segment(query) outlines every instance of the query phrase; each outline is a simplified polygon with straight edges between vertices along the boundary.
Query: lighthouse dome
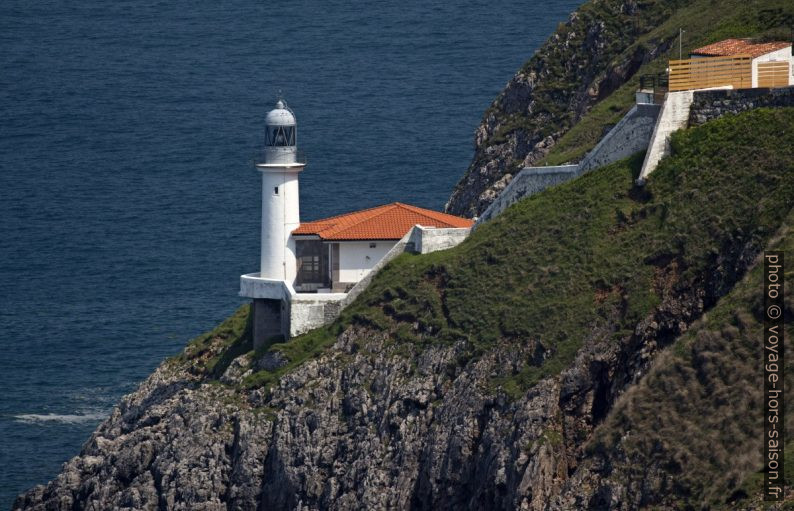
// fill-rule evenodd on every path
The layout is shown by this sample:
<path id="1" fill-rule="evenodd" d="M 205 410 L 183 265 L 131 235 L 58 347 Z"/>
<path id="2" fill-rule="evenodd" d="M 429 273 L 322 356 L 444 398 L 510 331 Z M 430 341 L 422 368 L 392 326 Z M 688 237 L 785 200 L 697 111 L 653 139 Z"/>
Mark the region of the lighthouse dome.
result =
<path id="1" fill-rule="evenodd" d="M 270 164 L 293 163 L 296 161 L 296 154 L 297 132 L 296 119 L 294 114 L 284 101 L 279 99 L 275 105 L 274 109 L 268 112 L 265 121 L 265 143 L 266 163 Z"/>
<path id="2" fill-rule="evenodd" d="M 296 126 L 296 121 L 295 116 L 282 100 L 278 100 L 274 109 L 267 114 L 265 121 L 266 125 L 271 126 Z"/>

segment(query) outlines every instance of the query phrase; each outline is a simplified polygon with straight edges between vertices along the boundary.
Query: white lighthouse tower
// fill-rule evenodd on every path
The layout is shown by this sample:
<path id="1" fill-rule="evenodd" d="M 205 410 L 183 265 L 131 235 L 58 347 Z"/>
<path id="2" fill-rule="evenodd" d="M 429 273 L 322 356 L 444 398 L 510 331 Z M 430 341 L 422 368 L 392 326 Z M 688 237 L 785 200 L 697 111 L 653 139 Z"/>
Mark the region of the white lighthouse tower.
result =
<path id="1" fill-rule="evenodd" d="M 264 162 L 255 164 L 262 175 L 262 208 L 260 278 L 284 281 L 292 285 L 296 276 L 296 261 L 294 241 L 291 240 L 290 233 L 300 225 L 298 176 L 306 164 L 298 161 L 297 148 L 297 128 L 295 115 L 282 100 L 278 100 L 274 109 L 267 114 L 265 121 L 266 127 Z"/>
<path id="2" fill-rule="evenodd" d="M 277 337 L 288 338 L 290 327 L 290 301 L 296 276 L 296 264 L 295 243 L 289 234 L 300 225 L 298 176 L 306 164 L 300 161 L 297 150 L 297 125 L 295 115 L 283 100 L 279 100 L 265 118 L 266 127 L 264 161 L 255 165 L 262 175 L 262 204 L 260 273 L 241 275 L 240 296 L 252 298 L 253 328 L 254 347 L 259 348 L 269 339 Z"/>

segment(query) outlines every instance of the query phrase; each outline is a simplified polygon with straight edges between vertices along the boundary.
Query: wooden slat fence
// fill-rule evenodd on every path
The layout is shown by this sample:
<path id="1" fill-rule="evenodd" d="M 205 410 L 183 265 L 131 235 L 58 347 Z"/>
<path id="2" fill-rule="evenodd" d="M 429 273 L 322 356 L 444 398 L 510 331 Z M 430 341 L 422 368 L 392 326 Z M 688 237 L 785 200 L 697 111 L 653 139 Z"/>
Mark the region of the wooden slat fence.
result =
<path id="1" fill-rule="evenodd" d="M 727 57 L 709 57 L 678 60 L 670 60 L 669 91 L 676 91 L 697 89 L 732 85 L 736 89 L 752 87 L 752 58 L 748 55 L 738 55 Z"/>

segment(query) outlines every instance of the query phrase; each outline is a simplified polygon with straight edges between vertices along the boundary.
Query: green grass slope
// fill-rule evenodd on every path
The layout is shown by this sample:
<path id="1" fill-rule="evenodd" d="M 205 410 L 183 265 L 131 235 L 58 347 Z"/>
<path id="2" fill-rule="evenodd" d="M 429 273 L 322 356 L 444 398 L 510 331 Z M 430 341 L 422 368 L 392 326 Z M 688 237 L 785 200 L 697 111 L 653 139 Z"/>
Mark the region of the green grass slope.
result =
<path id="1" fill-rule="evenodd" d="M 472 358 L 498 343 L 537 343 L 539 354 L 513 373 L 500 375 L 492 382 L 515 397 L 545 376 L 554 375 L 569 364 L 586 337 L 596 331 L 616 342 L 631 335 L 638 321 L 649 315 L 660 302 L 665 289 L 659 278 L 674 268 L 675 284 L 683 289 L 731 270 L 739 246 L 759 251 L 783 222 L 794 195 L 794 149 L 785 135 L 794 131 L 794 112 L 790 109 L 752 111 L 675 134 L 672 156 L 664 160 L 642 192 L 632 187 L 642 155 L 611 165 L 516 204 L 494 220 L 482 226 L 457 248 L 423 256 L 403 255 L 388 265 L 334 324 L 270 348 L 282 352 L 291 362 L 277 371 L 260 371 L 247 378 L 250 386 L 273 384 L 281 374 L 327 348 L 345 328 L 358 324 L 388 332 L 394 342 L 405 345 L 407 354 L 429 344 L 468 340 Z M 726 293 L 729 289 L 714 289 L 715 298 Z M 732 282 L 741 276 L 724 275 L 725 282 Z M 242 339 L 230 343 L 239 349 Z"/>
<path id="2" fill-rule="evenodd" d="M 645 379 L 619 399 L 610 415 L 596 433 L 588 449 L 591 455 L 607 458 L 612 470 L 610 478 L 634 489 L 645 488 L 643 492 L 633 490 L 632 495 L 665 495 L 664 501 L 633 503 L 638 507 L 660 505 L 683 509 L 746 509 L 751 501 L 758 505 L 763 481 L 761 453 L 764 435 L 762 421 L 763 382 L 759 364 L 762 359 L 763 279 L 761 263 L 740 284 L 670 349 L 658 357 Z M 786 220 L 786 226 L 767 248 L 794 254 L 794 211 Z M 787 485 L 794 483 L 794 440 L 789 439 L 785 447 Z M 789 356 L 784 373 L 788 390 L 794 388 L 794 361 Z M 786 315 L 794 318 L 792 286 L 787 286 Z M 789 407 L 786 419 L 787 431 L 794 431 L 794 410 Z M 785 336 L 789 353 L 794 330 L 789 321 Z M 790 283 L 794 278 L 790 264 L 785 277 Z"/>

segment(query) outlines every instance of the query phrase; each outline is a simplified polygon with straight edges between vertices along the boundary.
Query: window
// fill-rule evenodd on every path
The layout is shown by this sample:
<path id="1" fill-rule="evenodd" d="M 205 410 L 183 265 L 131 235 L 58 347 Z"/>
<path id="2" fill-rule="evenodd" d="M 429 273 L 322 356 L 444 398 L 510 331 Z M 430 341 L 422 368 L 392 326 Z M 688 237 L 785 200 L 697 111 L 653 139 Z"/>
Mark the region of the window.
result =
<path id="1" fill-rule="evenodd" d="M 320 259 L 319 255 L 305 255 L 300 258 L 300 269 L 305 281 L 314 282 L 318 281 L 320 276 Z"/>
<path id="2" fill-rule="evenodd" d="M 369 248 L 376 248 L 377 246 L 377 244 L 375 243 L 370 243 L 369 246 Z"/>
<path id="3" fill-rule="evenodd" d="M 323 260 L 325 252 L 323 249 L 323 243 L 319 240 L 298 240 L 296 243 L 296 251 L 298 271 L 296 282 L 298 285 L 305 284 L 323 284 L 326 280 L 326 270 L 327 262 Z"/>
<path id="4" fill-rule="evenodd" d="M 279 187 L 277 186 L 275 187 L 274 188 L 274 195 L 279 195 Z"/>
<path id="5" fill-rule="evenodd" d="M 271 126 L 266 132 L 266 145 L 276 147 L 295 146 L 295 140 L 296 130 L 294 126 Z"/>

